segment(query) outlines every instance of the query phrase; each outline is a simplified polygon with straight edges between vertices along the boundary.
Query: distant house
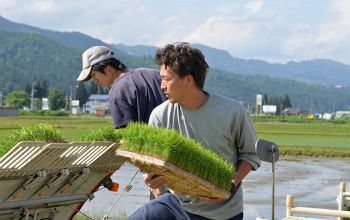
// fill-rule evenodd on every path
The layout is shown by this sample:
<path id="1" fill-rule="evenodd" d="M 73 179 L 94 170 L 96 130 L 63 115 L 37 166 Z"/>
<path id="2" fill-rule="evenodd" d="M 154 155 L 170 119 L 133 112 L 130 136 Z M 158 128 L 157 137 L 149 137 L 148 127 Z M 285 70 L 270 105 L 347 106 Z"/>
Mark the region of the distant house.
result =
<path id="1" fill-rule="evenodd" d="M 88 98 L 89 102 L 88 100 L 84 105 L 83 103 L 83 112 L 92 113 L 94 113 L 102 111 L 109 111 L 110 108 L 109 103 L 109 99 L 108 95 L 105 95 L 93 94 Z"/>
<path id="2" fill-rule="evenodd" d="M 303 110 L 299 108 L 286 108 L 282 111 L 282 115 L 285 116 L 297 116 L 301 115 L 302 116 L 307 117 L 310 112 L 306 110 Z"/>
<path id="3" fill-rule="evenodd" d="M 0 117 L 3 116 L 7 116 L 5 117 L 12 116 L 18 116 L 19 114 L 19 110 L 16 108 L 8 107 L 4 107 L 0 106 Z"/>
<path id="4" fill-rule="evenodd" d="M 335 115 L 335 119 L 343 118 L 348 117 L 350 117 L 350 111 L 336 111 Z"/>

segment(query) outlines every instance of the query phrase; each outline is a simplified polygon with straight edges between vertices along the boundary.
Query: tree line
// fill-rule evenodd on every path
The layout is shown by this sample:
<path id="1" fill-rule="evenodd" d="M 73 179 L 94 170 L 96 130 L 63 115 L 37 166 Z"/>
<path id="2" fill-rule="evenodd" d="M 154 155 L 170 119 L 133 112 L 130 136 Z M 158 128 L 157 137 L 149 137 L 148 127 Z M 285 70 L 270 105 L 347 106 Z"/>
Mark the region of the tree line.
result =
<path id="1" fill-rule="evenodd" d="M 284 97 L 280 96 L 279 99 L 276 97 L 268 97 L 267 93 L 266 92 L 263 96 L 262 101 L 262 105 L 275 105 L 276 107 L 276 115 L 281 115 L 282 111 L 286 108 L 290 108 L 292 107 L 291 102 L 288 95 L 286 94 L 285 93 Z"/>
<path id="2" fill-rule="evenodd" d="M 85 83 L 80 82 L 76 89 L 69 95 L 59 89 L 53 88 L 51 92 L 48 91 L 48 83 L 46 79 L 44 79 L 39 83 L 35 78 L 31 83 L 27 83 L 24 90 L 20 91 L 14 91 L 7 95 L 4 100 L 6 105 L 22 109 L 26 107 L 29 109 L 42 110 L 42 98 L 48 98 L 49 102 L 49 110 L 55 111 L 61 109 L 70 110 L 70 100 L 79 100 L 80 106 L 81 106 L 87 102 L 90 95 L 95 94 L 108 94 L 108 88 L 106 89 L 97 84 L 92 81 L 90 82 L 90 86 L 86 90 Z"/>

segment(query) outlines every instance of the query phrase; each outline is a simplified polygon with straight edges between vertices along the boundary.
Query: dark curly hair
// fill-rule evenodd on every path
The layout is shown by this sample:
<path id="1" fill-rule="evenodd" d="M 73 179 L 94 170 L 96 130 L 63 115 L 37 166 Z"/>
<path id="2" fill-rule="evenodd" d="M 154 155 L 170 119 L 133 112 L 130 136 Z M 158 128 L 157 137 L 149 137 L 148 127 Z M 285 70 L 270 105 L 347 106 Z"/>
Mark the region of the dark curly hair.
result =
<path id="1" fill-rule="evenodd" d="M 195 82 L 198 88 L 203 89 L 205 81 L 206 75 L 209 65 L 206 63 L 205 58 L 201 51 L 197 49 L 192 47 L 189 43 L 183 42 L 179 42 L 181 43 L 169 44 L 163 48 L 159 48 L 156 52 L 154 58 L 155 63 L 160 66 L 164 64 L 165 68 L 170 67 L 175 73 L 179 75 L 180 79 L 182 79 L 188 75 L 192 75 Z"/>

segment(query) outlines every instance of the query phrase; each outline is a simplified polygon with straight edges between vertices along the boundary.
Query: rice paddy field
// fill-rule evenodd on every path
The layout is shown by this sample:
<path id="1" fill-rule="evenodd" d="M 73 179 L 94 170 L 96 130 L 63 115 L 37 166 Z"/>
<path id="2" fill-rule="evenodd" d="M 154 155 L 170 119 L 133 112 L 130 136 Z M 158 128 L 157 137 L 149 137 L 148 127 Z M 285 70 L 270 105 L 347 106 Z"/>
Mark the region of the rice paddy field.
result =
<path id="1" fill-rule="evenodd" d="M 281 155 L 308 156 L 343 157 L 350 157 L 350 120 L 340 119 L 330 121 L 319 119 L 283 118 L 275 118 L 259 116 L 252 118 L 259 138 L 274 142 L 278 145 Z M 104 127 L 113 126 L 112 118 L 108 117 L 78 117 L 56 116 L 19 116 L 15 117 L 0 117 L 0 141 L 12 134 L 16 129 L 20 129 L 31 124 L 37 124 L 42 123 L 57 127 L 62 132 L 64 139 L 68 142 L 76 141 L 83 136 L 95 129 Z"/>
<path id="2" fill-rule="evenodd" d="M 255 126 L 258 134 L 258 137 L 264 139 L 276 142 L 278 145 L 289 146 L 297 146 L 320 147 L 350 148 L 350 124 L 334 124 L 328 123 L 324 124 L 292 123 L 284 123 L 266 122 L 268 123 L 255 122 Z"/>
<path id="3" fill-rule="evenodd" d="M 281 155 L 300 156 L 331 157 L 337 157 L 346 158 L 350 157 L 350 120 L 340 119 L 331 121 L 316 119 L 304 119 L 302 122 L 294 120 L 289 121 L 283 120 L 271 120 L 267 122 L 258 118 L 253 119 L 258 136 L 258 138 L 268 140 L 276 143 L 279 147 L 280 153 Z"/>

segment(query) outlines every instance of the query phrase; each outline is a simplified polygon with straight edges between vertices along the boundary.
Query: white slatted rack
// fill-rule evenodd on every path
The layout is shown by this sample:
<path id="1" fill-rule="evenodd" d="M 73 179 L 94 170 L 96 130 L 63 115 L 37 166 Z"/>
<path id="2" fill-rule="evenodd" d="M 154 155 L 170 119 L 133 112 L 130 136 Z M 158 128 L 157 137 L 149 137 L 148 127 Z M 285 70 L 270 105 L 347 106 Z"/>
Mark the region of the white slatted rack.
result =
<path id="1" fill-rule="evenodd" d="M 54 215 L 54 219 L 67 219 L 77 207 L 87 199 L 93 197 L 93 192 L 105 177 L 115 172 L 125 161 L 114 153 L 119 146 L 119 143 L 107 142 L 84 142 L 62 143 L 30 142 L 20 142 L 0 159 L 0 219 L 8 219 L 21 217 L 21 215 L 34 215 L 34 212 L 42 218 Z"/>

